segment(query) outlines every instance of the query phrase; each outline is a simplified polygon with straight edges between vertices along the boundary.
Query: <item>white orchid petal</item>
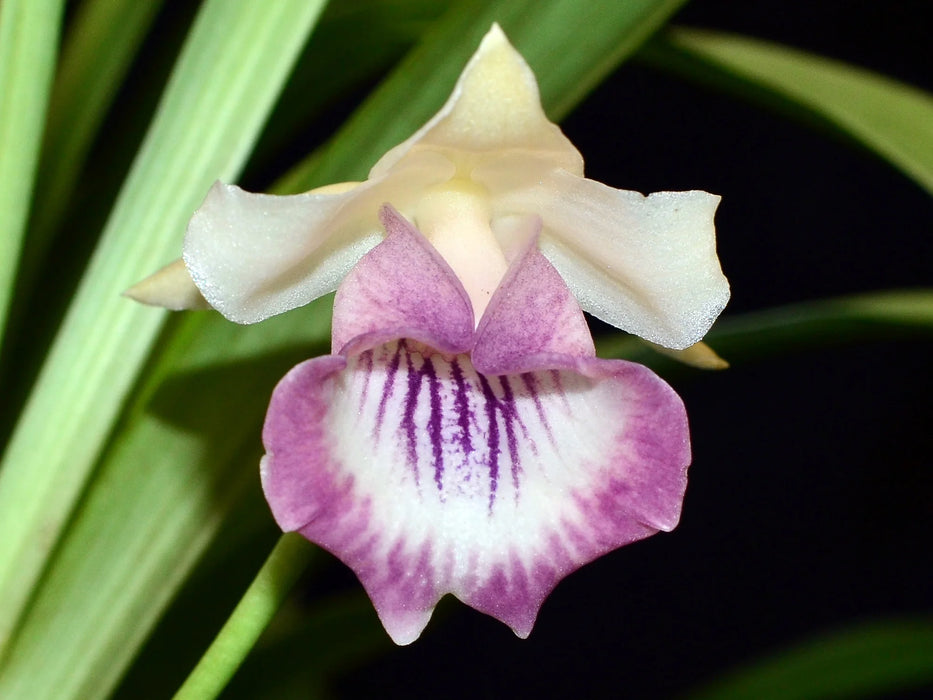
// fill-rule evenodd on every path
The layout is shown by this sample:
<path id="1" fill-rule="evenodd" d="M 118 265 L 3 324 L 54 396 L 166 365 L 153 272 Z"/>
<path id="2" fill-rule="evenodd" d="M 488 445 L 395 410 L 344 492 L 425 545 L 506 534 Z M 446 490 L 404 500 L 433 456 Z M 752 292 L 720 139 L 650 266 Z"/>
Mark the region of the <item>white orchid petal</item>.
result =
<path id="1" fill-rule="evenodd" d="M 245 192 L 236 186 L 216 183 L 189 223 L 184 248 L 184 259 L 193 279 L 208 302 L 230 320 L 242 323 L 253 323 L 306 303 L 336 288 L 341 278 L 366 251 L 380 239 L 376 212 L 347 206 L 359 197 L 359 190 L 333 195 L 302 194 L 286 197 Z M 341 236 L 339 215 L 344 210 L 354 225 L 366 231 L 363 235 Z"/>
<path id="2" fill-rule="evenodd" d="M 305 304 L 335 289 L 354 264 L 383 237 L 377 211 L 388 200 L 404 211 L 421 190 L 451 177 L 451 163 L 436 154 L 426 153 L 408 161 L 397 177 L 384 180 L 371 180 L 353 187 L 341 184 L 337 193 L 309 193 L 287 196 L 248 193 L 235 186 L 216 183 L 189 223 L 184 248 L 184 260 L 193 280 L 209 304 L 233 322 L 253 323 Z"/>
<path id="3" fill-rule="evenodd" d="M 494 24 L 464 69 L 449 99 L 438 113 L 411 137 L 385 154 L 369 173 L 372 179 L 386 175 L 414 150 L 431 149 L 449 154 L 465 172 L 466 177 L 475 163 L 471 157 L 480 154 L 514 152 L 534 155 L 552 168 L 559 167 L 583 175 L 583 158 L 557 126 L 548 120 L 543 110 L 535 76 L 521 55 L 512 46 L 498 25 Z"/>
<path id="4" fill-rule="evenodd" d="M 609 323 L 662 346 L 681 350 L 701 340 L 729 299 L 729 285 L 720 268 L 715 246 L 714 214 L 720 197 L 701 191 L 653 193 L 647 197 L 637 192 L 620 190 L 561 171 L 555 171 L 535 185 L 501 194 L 495 203 L 498 210 L 506 214 L 517 211 L 535 211 L 543 218 L 544 226 L 540 247 L 567 283 L 584 310 Z"/>
<path id="5" fill-rule="evenodd" d="M 307 194 L 343 194 L 351 191 L 357 188 L 362 183 L 358 181 L 350 181 L 346 182 L 332 183 L 315 188 L 307 192 Z"/>

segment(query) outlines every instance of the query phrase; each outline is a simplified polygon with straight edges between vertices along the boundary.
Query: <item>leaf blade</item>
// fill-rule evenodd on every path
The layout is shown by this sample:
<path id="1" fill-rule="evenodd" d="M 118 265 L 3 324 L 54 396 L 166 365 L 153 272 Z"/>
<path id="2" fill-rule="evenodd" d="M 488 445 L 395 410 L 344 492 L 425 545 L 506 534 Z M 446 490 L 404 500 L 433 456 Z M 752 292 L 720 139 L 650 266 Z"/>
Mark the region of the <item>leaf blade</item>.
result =
<path id="1" fill-rule="evenodd" d="M 38 162 L 41 137 L 51 86 L 63 5 L 62 0 L 8 0 L 0 5 L 0 232 L 0 340 L 2 340 L 10 307 L 29 209 L 29 203 Z"/>
<path id="2" fill-rule="evenodd" d="M 707 336 L 706 341 L 731 364 L 762 360 L 790 353 L 876 340 L 927 338 L 933 336 L 933 289 L 906 289 L 876 292 L 817 300 L 782 306 L 720 319 Z M 658 354 L 638 339 L 627 335 L 613 334 L 597 340 L 597 352 L 604 357 L 621 357 L 667 371 L 684 366 Z"/>
<path id="3" fill-rule="evenodd" d="M 24 264 L 27 268 L 25 286 L 31 287 L 39 262 L 48 250 L 53 232 L 64 214 L 70 194 L 81 174 L 90 146 L 144 36 L 162 5 L 163 0 L 141 3 L 130 0 L 95 0 L 82 3 L 63 45 L 59 71 L 52 88 L 45 142 L 40 156 L 37 189 L 42 192 L 43 206 L 36 210 L 30 226 L 30 240 L 24 254 Z"/>
<path id="4" fill-rule="evenodd" d="M 933 625 L 927 620 L 895 620 L 874 621 L 848 630 L 826 634 L 791 647 L 746 666 L 728 673 L 687 697 L 696 700 L 815 700 L 821 698 L 852 698 L 873 696 L 929 686 L 933 681 Z"/>
<path id="5" fill-rule="evenodd" d="M 658 37 L 642 54 L 648 62 L 741 95 L 763 98 L 771 105 L 800 111 L 839 132 L 886 160 L 929 192 L 933 193 L 933 96 L 917 88 L 867 70 L 838 61 L 765 41 L 724 33 L 677 28 Z"/>

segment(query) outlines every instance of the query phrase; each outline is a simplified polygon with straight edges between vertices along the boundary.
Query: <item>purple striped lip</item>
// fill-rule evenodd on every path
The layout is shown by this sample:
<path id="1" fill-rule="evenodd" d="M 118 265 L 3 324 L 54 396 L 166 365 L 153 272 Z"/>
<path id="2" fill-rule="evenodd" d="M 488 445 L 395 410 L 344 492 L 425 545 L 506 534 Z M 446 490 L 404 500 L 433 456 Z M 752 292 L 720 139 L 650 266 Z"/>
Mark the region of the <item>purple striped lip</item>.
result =
<path id="1" fill-rule="evenodd" d="M 477 372 L 468 355 L 439 353 L 417 342 L 404 340 L 381 345 L 351 357 L 329 356 L 302 363 L 286 376 L 274 392 L 264 432 L 263 486 L 274 515 L 284 530 L 296 530 L 337 555 L 357 573 L 393 639 L 405 644 L 419 635 L 439 598 L 447 592 L 510 625 L 521 636 L 527 636 L 544 597 L 563 576 L 603 553 L 677 524 L 689 455 L 685 412 L 676 394 L 646 368 L 622 361 L 582 360 L 579 372 L 549 370 L 491 377 Z"/>

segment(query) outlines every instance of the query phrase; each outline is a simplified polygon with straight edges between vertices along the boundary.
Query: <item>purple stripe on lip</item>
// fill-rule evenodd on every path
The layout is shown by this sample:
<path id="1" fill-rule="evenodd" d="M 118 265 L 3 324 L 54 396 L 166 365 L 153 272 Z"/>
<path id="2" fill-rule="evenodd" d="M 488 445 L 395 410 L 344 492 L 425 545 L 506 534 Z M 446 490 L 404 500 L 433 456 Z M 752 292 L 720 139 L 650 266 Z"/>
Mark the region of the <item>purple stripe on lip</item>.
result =
<path id="1" fill-rule="evenodd" d="M 520 469 L 520 463 L 515 426 L 516 422 L 522 428 L 523 432 L 528 433 L 521 421 L 515 402 L 515 398 L 511 387 L 509 375 L 501 375 L 499 379 L 502 389 L 503 397 L 499 404 L 500 410 L 504 420 L 508 448 L 512 467 L 511 471 L 516 499 L 518 498 L 519 488 L 519 482 L 518 477 Z M 533 441 L 529 440 L 530 446 L 534 446 Z"/>
<path id="2" fill-rule="evenodd" d="M 459 445 L 464 454 L 469 454 L 474 450 L 470 431 L 472 422 L 476 419 L 469 406 L 468 389 L 459 360 L 455 357 L 451 362 L 451 377 L 454 382 L 454 404 L 458 419 L 457 423 L 459 430 Z"/>
<path id="3" fill-rule="evenodd" d="M 399 344 L 392 359 L 386 369 L 386 378 L 384 387 L 377 414 L 374 431 L 374 437 L 378 438 L 381 427 L 384 421 L 387 403 L 392 393 L 395 379 L 401 360 L 402 346 Z M 372 353 L 363 353 L 368 355 L 368 361 L 372 366 Z"/>
<path id="4" fill-rule="evenodd" d="M 488 422 L 488 434 L 487 438 L 489 450 L 488 459 L 488 465 L 490 482 L 489 509 L 491 513 L 494 504 L 499 473 L 500 437 L 497 416 L 498 400 L 493 392 L 488 380 L 484 375 L 477 373 L 477 375 L 485 402 L 485 411 Z"/>
<path id="5" fill-rule="evenodd" d="M 510 472 L 517 499 L 522 468 L 519 440 L 531 440 L 517 408 L 517 398 L 510 376 L 487 377 L 475 371 L 466 357 L 458 356 L 448 359 L 442 355 L 422 354 L 408 341 L 402 341 L 390 355 L 386 367 L 385 382 L 377 413 L 377 423 L 382 426 L 396 385 L 406 387 L 399 406 L 401 413 L 397 423 L 399 444 L 413 473 L 416 485 L 421 483 L 421 470 L 427 458 L 438 493 L 445 499 L 445 473 L 449 467 L 460 473 L 462 481 L 469 481 L 477 461 L 481 461 L 488 479 L 490 513 L 494 505 L 504 457 L 510 461 Z M 520 384 L 520 394 L 530 394 L 538 405 L 537 392 L 539 385 L 532 377 Z M 430 452 L 429 459 L 418 443 L 427 435 L 426 446 Z M 396 382 L 396 377 L 401 370 L 406 376 Z M 372 359 L 364 359 L 362 365 L 372 364 Z M 532 452 L 538 452 L 532 441 Z M 478 423 L 478 415 L 486 419 Z M 543 409 L 538 409 L 543 421 Z"/>

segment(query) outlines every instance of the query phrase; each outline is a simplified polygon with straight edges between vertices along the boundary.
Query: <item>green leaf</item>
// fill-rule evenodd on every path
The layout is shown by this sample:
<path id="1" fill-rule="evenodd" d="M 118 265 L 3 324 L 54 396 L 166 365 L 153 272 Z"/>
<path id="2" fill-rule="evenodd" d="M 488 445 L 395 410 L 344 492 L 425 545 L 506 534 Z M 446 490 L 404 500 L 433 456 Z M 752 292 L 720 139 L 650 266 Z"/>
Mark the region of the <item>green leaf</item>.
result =
<path id="1" fill-rule="evenodd" d="M 705 339 L 723 358 L 732 363 L 760 360 L 796 352 L 876 340 L 889 340 L 933 337 L 933 289 L 879 291 L 877 292 L 795 304 L 720 319 Z M 621 357 L 652 366 L 666 373 L 684 366 L 655 352 L 637 338 L 620 334 L 614 334 L 597 341 L 598 354 L 605 357 Z"/>
<path id="2" fill-rule="evenodd" d="M 59 24 L 63 6 L 62 0 L 4 0 L 0 5 L 0 340 L 2 340 L 12 296 L 29 208 L 58 43 Z"/>
<path id="3" fill-rule="evenodd" d="M 41 155 L 37 184 L 42 204 L 34 213 L 27 250 L 31 279 L 36 273 L 35 266 L 47 250 L 54 229 L 58 226 L 73 189 L 82 171 L 88 151 L 127 71 L 163 1 L 111 0 L 87 0 L 81 4 L 66 36 L 50 102 L 46 136 Z"/>
<path id="4" fill-rule="evenodd" d="M 820 300 L 771 309 L 726 320 L 710 334 L 709 341 L 717 351 L 724 352 L 728 359 L 758 359 L 818 348 L 876 340 L 928 337 L 933 336 L 933 290 L 896 290 Z"/>
<path id="5" fill-rule="evenodd" d="M 451 4 L 451 0 L 356 0 L 330 4 L 322 16 L 312 41 L 306 47 L 257 146 L 246 172 L 251 174 L 257 169 L 264 175 L 273 169 L 275 163 L 290 162 L 296 155 L 295 143 L 303 141 L 308 133 L 319 133 L 315 121 L 326 107 L 331 107 L 386 74 L 420 38 L 430 25 L 438 19 Z M 347 46 L 352 46 L 352 60 L 347 60 Z M 281 174 L 281 166 L 275 175 Z"/>
<path id="6" fill-rule="evenodd" d="M 696 700 L 817 700 L 824 698 L 859 698 L 912 690 L 933 685 L 933 623 L 928 620 L 886 620 L 864 624 L 859 627 L 825 635 L 785 650 L 728 674 L 686 697 Z"/>
<path id="7" fill-rule="evenodd" d="M 185 222 L 215 177 L 233 178 L 241 166 L 283 82 L 323 3 L 295 0 L 270 5 L 241 1 L 208 0 L 199 14 L 145 142 L 122 191 L 93 258 L 7 448 L 0 473 L 0 649 L 5 649 L 34 585 L 113 426 L 114 421 L 165 317 L 119 297 L 119 292 L 174 256 Z"/>
<path id="8" fill-rule="evenodd" d="M 707 31 L 676 29 L 658 37 L 642 54 L 645 59 L 656 65 L 748 97 L 756 98 L 786 111 L 802 111 L 805 116 L 844 135 L 883 158 L 933 194 L 933 96 L 921 90 L 881 75 L 834 60 L 751 38 Z"/>

